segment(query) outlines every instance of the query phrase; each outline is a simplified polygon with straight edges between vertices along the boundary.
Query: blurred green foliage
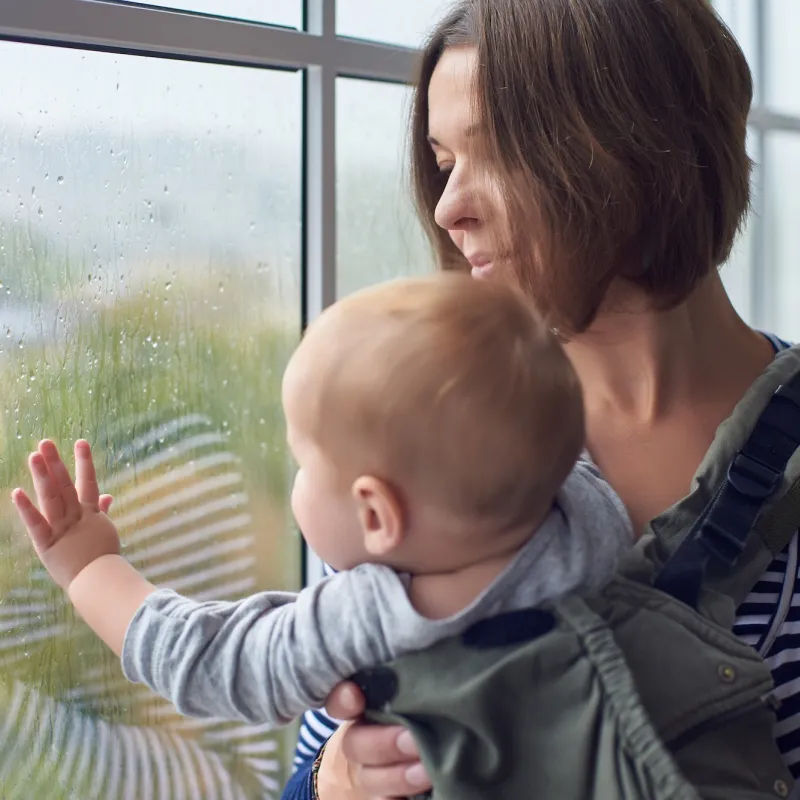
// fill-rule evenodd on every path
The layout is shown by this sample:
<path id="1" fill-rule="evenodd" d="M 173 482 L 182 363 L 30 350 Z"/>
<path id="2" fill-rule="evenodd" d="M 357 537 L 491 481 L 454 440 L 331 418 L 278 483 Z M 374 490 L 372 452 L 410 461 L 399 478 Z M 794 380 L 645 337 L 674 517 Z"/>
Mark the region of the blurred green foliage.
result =
<path id="1" fill-rule="evenodd" d="M 38 562 L 23 537 L 7 495 L 15 485 L 30 486 L 25 459 L 41 437 L 53 438 L 68 456 L 74 439 L 84 437 L 94 444 L 101 480 L 117 450 L 154 423 L 186 414 L 203 413 L 228 438 L 230 450 L 240 457 L 251 501 L 258 544 L 258 576 L 263 588 L 296 588 L 300 580 L 299 540 L 291 534 L 286 500 L 290 471 L 280 399 L 281 375 L 299 336 L 299 319 L 269 299 L 269 286 L 230 265 L 205 264 L 191 271 L 181 270 L 168 282 L 156 274 L 122 290 L 108 277 L 91 276 L 24 232 L 6 230 L 0 265 L 16 286 L 13 299 L 23 301 L 35 321 L 22 339 L 0 329 L 0 492 L 0 605 L 11 606 L 30 581 Z M 58 699 L 83 680 L 88 668 L 114 660 L 99 640 L 80 636 L 82 626 L 56 587 L 51 587 L 46 624 L 64 624 L 74 633 L 30 642 L 23 658 L 0 672 L 0 718 L 7 706 L 14 681 L 20 681 L 44 695 Z M 72 786 L 66 795 L 57 786 L 53 759 L 43 755 L 36 769 L 5 775 L 0 791 L 24 791 L 24 796 L 53 800 L 69 797 L 91 798 L 87 787 Z M 104 720 L 148 724 L 124 690 L 96 700 Z M 284 758 L 292 732 L 278 736 L 278 758 Z M 0 764 L 13 757 L 0 741 Z M 0 635 L 20 635 L 18 629 Z"/>

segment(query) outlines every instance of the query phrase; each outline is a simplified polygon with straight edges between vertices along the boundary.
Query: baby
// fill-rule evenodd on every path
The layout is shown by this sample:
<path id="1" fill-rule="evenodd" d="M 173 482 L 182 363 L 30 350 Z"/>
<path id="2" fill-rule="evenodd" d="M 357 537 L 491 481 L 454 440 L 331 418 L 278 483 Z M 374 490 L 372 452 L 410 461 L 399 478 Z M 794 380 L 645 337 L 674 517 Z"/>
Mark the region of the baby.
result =
<path id="1" fill-rule="evenodd" d="M 481 619 L 597 588 L 612 576 L 619 553 L 633 543 L 632 529 L 622 504 L 589 462 L 579 459 L 584 439 L 582 397 L 576 375 L 558 341 L 520 293 L 510 287 L 454 274 L 441 275 L 389 283 L 354 294 L 330 307 L 310 326 L 285 371 L 282 393 L 289 446 L 298 466 L 291 499 L 293 514 L 311 549 L 340 572 L 296 594 L 268 591 L 239 602 L 195 602 L 145 581 L 121 555 L 117 531 L 106 513 L 111 498 L 100 496 L 89 446 L 84 440 L 75 444 L 75 484 L 52 442 L 43 441 L 29 459 L 39 510 L 20 488 L 12 497 L 41 561 L 94 631 L 120 656 L 127 679 L 145 684 L 186 714 L 282 725 L 323 702 L 336 684 L 357 672 L 459 633 Z"/>

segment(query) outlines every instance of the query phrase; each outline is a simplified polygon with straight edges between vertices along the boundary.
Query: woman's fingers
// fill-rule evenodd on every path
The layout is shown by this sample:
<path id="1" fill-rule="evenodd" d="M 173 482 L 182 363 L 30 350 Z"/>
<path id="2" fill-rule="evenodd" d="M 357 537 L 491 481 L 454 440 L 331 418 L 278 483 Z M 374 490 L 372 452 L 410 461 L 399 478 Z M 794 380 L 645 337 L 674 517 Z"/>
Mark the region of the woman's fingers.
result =
<path id="1" fill-rule="evenodd" d="M 44 517 L 34 505 L 23 489 L 17 488 L 12 493 L 12 500 L 37 552 L 42 553 L 54 544 L 52 528 Z"/>
<path id="2" fill-rule="evenodd" d="M 82 439 L 77 441 L 74 446 L 75 466 L 76 475 L 75 486 L 77 490 L 77 496 L 81 503 L 89 505 L 94 508 L 98 508 L 100 503 L 100 496 L 96 473 L 89 443 Z"/>
<path id="3" fill-rule="evenodd" d="M 407 797 L 428 790 L 431 783 L 419 760 L 418 750 L 411 734 L 401 727 L 372 725 L 358 723 L 351 726 L 342 737 L 341 746 L 342 753 L 350 764 L 354 783 L 366 796 L 385 797 Z"/>
<path id="4" fill-rule="evenodd" d="M 421 763 L 411 767 L 400 765 L 383 768 L 372 768 L 356 767 L 353 782 L 364 796 L 379 798 L 405 798 L 426 792 L 431 789 L 431 783 L 427 778 Z"/>
<path id="5" fill-rule="evenodd" d="M 431 788 L 430 781 L 419 759 L 419 752 L 410 732 L 399 726 L 371 725 L 363 722 L 354 722 L 342 727 L 330 741 L 323 760 L 323 769 L 331 768 L 334 774 L 344 768 L 338 764 L 326 764 L 326 759 L 332 758 L 336 763 L 344 757 L 350 782 L 358 792 L 357 796 L 374 798 L 407 797 L 424 792 Z M 365 698 L 357 685 L 351 682 L 343 682 L 334 689 L 326 701 L 326 711 L 337 719 L 353 720 L 361 717 L 365 708 Z"/>
<path id="6" fill-rule="evenodd" d="M 427 791 L 431 785 L 419 761 L 411 734 L 400 727 L 371 725 L 363 722 L 344 722 L 327 742 L 318 776 L 319 784 L 319 795 L 322 800 L 388 800 L 392 798 L 408 797 Z"/>
<path id="7" fill-rule="evenodd" d="M 343 738 L 341 748 L 347 760 L 367 768 L 371 767 L 386 768 L 398 765 L 406 767 L 419 760 L 419 754 L 410 733 L 400 726 L 375 725 L 364 723 L 357 723 L 351 727 Z"/>

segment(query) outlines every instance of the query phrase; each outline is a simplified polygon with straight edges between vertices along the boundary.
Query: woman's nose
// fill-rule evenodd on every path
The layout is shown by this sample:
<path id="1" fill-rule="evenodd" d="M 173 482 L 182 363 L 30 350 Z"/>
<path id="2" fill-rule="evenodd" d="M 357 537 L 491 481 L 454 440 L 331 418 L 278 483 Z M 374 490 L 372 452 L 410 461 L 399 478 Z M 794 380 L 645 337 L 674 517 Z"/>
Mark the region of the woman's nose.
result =
<path id="1" fill-rule="evenodd" d="M 435 210 L 434 219 L 441 228 L 448 231 L 462 230 L 474 228 L 479 222 L 474 193 L 463 176 L 458 174 L 454 171 L 449 178 Z"/>

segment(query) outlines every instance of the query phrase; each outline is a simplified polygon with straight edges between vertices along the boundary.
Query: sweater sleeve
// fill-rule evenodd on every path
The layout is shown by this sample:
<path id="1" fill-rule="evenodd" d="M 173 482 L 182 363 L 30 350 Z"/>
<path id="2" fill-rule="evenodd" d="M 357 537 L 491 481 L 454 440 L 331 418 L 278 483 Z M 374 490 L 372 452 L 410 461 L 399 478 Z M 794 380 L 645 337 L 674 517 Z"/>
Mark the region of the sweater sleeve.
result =
<path id="1" fill-rule="evenodd" d="M 126 633 L 122 657 L 123 670 L 130 681 L 143 683 L 176 706 L 181 713 L 191 716 L 213 717 L 257 723 L 286 724 L 308 709 L 321 706 L 333 688 L 356 671 L 391 659 L 394 653 L 389 634 L 398 604 L 385 598 L 406 599 L 400 579 L 387 567 L 364 565 L 324 580 L 298 594 L 265 592 L 238 602 L 194 602 L 166 589 L 151 594 L 138 610 Z"/>

